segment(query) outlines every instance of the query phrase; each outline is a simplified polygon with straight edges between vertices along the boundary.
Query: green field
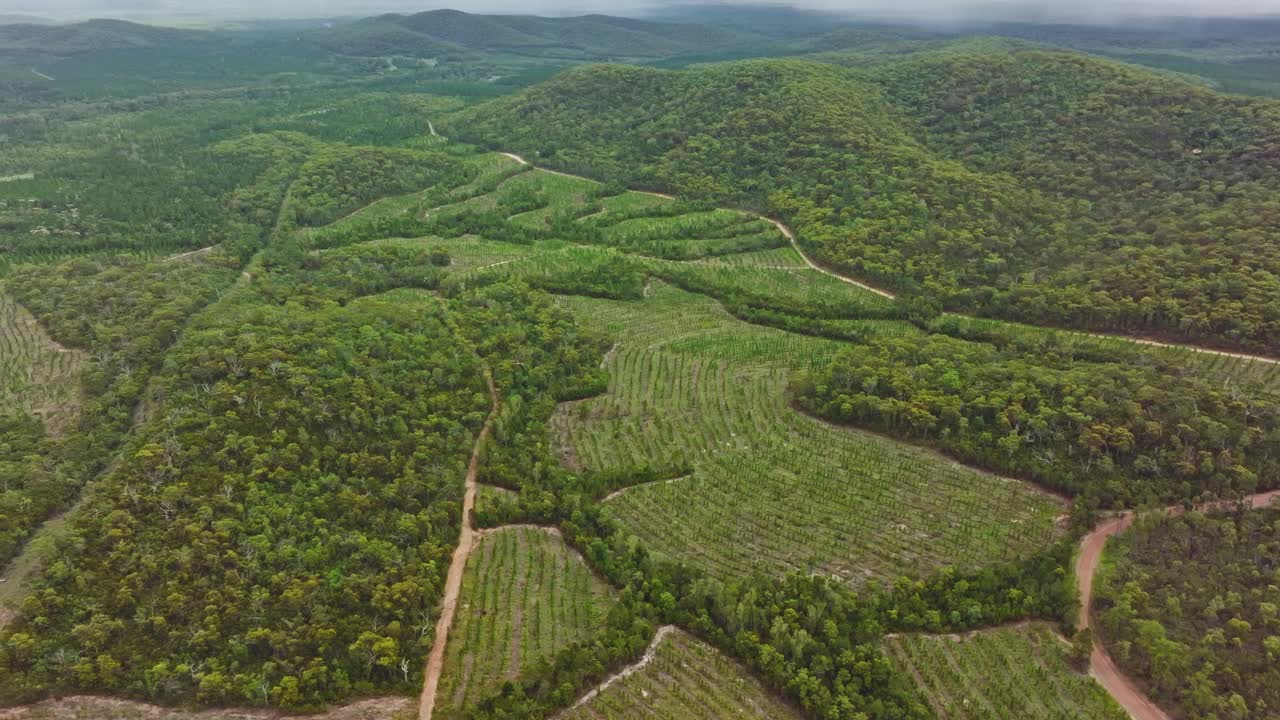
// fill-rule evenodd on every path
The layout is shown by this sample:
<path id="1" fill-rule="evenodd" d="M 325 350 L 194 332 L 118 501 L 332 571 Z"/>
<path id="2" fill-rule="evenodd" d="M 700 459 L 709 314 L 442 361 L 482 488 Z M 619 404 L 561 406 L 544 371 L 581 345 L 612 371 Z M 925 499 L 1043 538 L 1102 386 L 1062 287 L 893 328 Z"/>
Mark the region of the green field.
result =
<path id="1" fill-rule="evenodd" d="M 610 590 L 557 535 L 542 528 L 519 526 L 491 531 L 483 536 L 471 555 L 466 568 L 454 629 L 451 633 L 440 688 L 437 695 L 437 708 L 463 708 L 496 690 L 503 682 L 516 679 L 522 670 L 549 659 L 564 645 L 589 638 L 602 625 L 610 603 Z"/>
<path id="2" fill-rule="evenodd" d="M 658 720 L 683 720 L 694 718 L 721 720 L 756 718 L 773 720 L 796 719 L 803 717 L 797 710 L 783 703 L 740 665 L 705 643 L 679 630 L 673 630 L 660 640 L 652 660 L 637 671 L 620 679 L 561 715 L 562 720 L 627 720 L 642 718 Z"/>
<path id="3" fill-rule="evenodd" d="M 83 351 L 63 347 L 50 338 L 29 312 L 4 294 L 0 292 L 0 408 L 19 408 L 24 412 L 42 419 L 48 432 L 56 437 L 79 416 L 80 392 L 79 374 L 88 358 Z"/>
<path id="4" fill-rule="evenodd" d="M 832 426 L 797 413 L 787 405 L 788 373 L 835 353 L 841 343 L 783 332 L 737 321 L 712 300 L 657 283 L 642 303 L 566 297 L 561 301 L 587 325 L 609 333 L 619 342 L 609 360 L 611 379 L 607 395 L 563 405 L 553 419 L 558 450 L 569 465 L 590 470 L 647 464 L 696 468 L 687 480 L 636 487 L 616 495 L 608 504 L 630 530 L 655 549 L 694 563 L 723 578 L 763 570 L 819 572 L 854 581 L 923 573 L 944 565 L 974 566 L 1031 552 L 1055 538 L 1054 517 L 1066 510 L 1060 502 L 1026 484 L 967 469 L 943 457 L 867 433 Z"/>
<path id="5" fill-rule="evenodd" d="M 902 635 L 887 638 L 885 644 L 897 667 L 915 679 L 919 689 L 938 717 L 953 720 L 1070 720 L 1079 718 L 1123 720 L 1128 716 L 1093 679 L 1073 669 L 1068 663 L 1069 646 L 1047 624 L 1035 624 L 979 631 L 963 636 Z"/>

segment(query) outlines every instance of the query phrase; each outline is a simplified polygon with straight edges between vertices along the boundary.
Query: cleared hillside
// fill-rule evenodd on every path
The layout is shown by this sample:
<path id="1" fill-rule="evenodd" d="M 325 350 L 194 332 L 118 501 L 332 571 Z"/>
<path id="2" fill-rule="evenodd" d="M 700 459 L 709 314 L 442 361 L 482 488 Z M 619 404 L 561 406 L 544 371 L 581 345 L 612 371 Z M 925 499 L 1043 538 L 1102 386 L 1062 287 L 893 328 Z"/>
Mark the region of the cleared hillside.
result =
<path id="1" fill-rule="evenodd" d="M 1001 53 L 946 52 L 858 71 L 799 61 L 751 61 L 676 73 L 605 65 L 575 69 L 522 93 L 475 109 L 454 120 L 452 132 L 525 154 L 536 162 L 697 197 L 755 207 L 786 219 L 819 260 L 831 267 L 919 299 L 922 309 L 941 307 L 1038 323 L 1163 336 L 1217 345 L 1280 353 L 1280 248 L 1271 234 L 1280 208 L 1280 103 L 1226 96 L 1117 64 L 1073 54 L 1023 50 Z"/>

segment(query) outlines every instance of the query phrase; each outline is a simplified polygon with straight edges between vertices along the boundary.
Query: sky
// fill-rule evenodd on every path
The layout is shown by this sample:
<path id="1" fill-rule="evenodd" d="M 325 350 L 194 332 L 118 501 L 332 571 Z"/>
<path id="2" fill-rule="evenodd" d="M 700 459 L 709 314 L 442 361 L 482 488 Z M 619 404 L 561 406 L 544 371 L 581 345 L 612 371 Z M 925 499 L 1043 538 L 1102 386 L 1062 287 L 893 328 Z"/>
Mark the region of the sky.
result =
<path id="1" fill-rule="evenodd" d="M 155 20 L 209 17 L 223 19 L 233 18 L 362 16 L 388 12 L 412 12 L 447 7 L 473 12 L 491 12 L 562 15 L 595 12 L 624 15 L 643 14 L 663 4 L 662 0 L 457 0 L 453 2 L 401 0 L 0 0 L 0 14 L 28 14 L 56 19 L 78 19 L 90 17 L 111 17 Z M 1280 0 L 799 0 L 795 6 L 871 16 L 924 17 L 934 20 L 991 19 L 1104 22 L 1134 17 L 1280 15 Z"/>

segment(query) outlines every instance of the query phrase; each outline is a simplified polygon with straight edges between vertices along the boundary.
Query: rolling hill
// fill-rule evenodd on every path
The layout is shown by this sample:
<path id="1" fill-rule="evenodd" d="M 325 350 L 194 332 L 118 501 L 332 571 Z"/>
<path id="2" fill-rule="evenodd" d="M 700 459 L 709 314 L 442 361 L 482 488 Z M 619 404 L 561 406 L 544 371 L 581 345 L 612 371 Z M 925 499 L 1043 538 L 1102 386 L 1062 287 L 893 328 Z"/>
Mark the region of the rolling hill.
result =
<path id="1" fill-rule="evenodd" d="M 97 19 L 66 25 L 51 25 L 30 23 L 0 24 L 0 54 L 36 54 L 62 56 L 116 49 L 166 47 L 210 41 L 212 37 L 209 33 L 152 26 L 117 20 Z"/>
<path id="2" fill-rule="evenodd" d="M 518 15 L 481 15 L 452 10 L 437 10 L 411 15 L 383 15 L 312 33 L 307 37 L 314 42 L 341 53 L 357 55 L 399 54 L 426 56 L 449 52 L 472 51 L 572 60 L 630 58 L 653 58 L 747 47 L 766 41 L 758 36 L 700 25 L 646 21 L 601 15 L 550 18 Z"/>
<path id="3" fill-rule="evenodd" d="M 1127 66 L 1078 54 L 1013 48 L 1005 52 L 931 52 L 857 71 L 800 61 L 751 61 L 675 73 L 615 66 L 581 68 L 456 118 L 452 132 L 528 155 L 552 166 L 767 211 L 789 222 L 821 262 L 917 299 L 920 308 L 943 308 L 1045 324 L 1188 339 L 1229 347 L 1280 353 L 1280 249 L 1270 233 L 1280 209 L 1280 103 L 1222 95 Z"/>

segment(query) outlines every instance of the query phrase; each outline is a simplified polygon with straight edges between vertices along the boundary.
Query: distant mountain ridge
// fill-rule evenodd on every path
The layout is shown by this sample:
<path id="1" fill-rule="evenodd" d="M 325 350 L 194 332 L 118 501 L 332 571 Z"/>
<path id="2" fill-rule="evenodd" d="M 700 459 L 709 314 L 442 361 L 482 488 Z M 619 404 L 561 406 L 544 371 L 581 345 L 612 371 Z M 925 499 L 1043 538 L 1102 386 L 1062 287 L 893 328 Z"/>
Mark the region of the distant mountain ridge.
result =
<path id="1" fill-rule="evenodd" d="M 429 55 L 443 52 L 484 51 L 569 59 L 652 58 L 756 46 L 770 41 L 762 36 L 704 25 L 643 20 L 595 14 L 570 17 L 543 17 L 528 15 L 482 15 L 453 10 L 435 10 L 411 15 L 389 14 L 364 19 L 308 34 L 306 38 L 337 52 L 356 55 L 404 54 Z"/>
<path id="2" fill-rule="evenodd" d="M 0 54 L 12 54 L 27 53 L 53 55 L 71 55 L 106 50 L 129 48 L 162 47 L 195 42 L 207 42 L 214 36 L 210 33 L 145 25 L 121 20 L 96 19 L 82 22 L 62 25 L 23 23 L 0 25 Z"/>

